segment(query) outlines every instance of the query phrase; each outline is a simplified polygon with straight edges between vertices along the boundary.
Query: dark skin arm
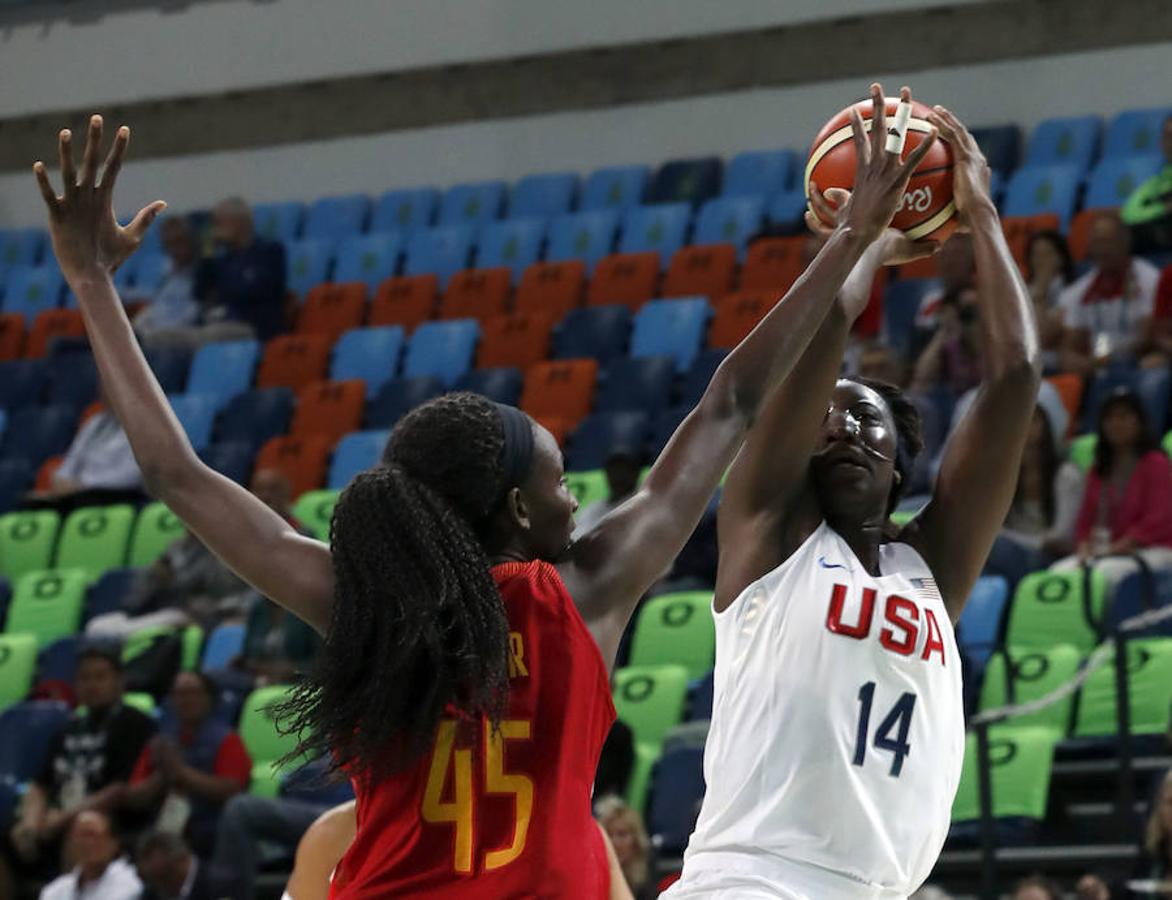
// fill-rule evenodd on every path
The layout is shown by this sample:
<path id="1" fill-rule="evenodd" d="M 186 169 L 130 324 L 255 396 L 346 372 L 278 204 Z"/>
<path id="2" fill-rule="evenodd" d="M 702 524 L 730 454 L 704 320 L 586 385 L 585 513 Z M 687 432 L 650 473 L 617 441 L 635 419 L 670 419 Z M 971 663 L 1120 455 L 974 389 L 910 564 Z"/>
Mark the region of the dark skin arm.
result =
<path id="1" fill-rule="evenodd" d="M 243 580 L 323 633 L 328 629 L 333 600 L 333 571 L 328 546 L 301 535 L 256 497 L 202 463 L 195 453 L 144 358 L 111 280 L 111 273 L 140 245 L 146 230 L 165 205 L 159 200 L 142 209 L 125 229 L 115 221 L 112 202 L 113 187 L 129 140 L 129 128 L 120 128 L 98 181 L 98 157 L 102 136 L 101 117 L 92 118 L 80 172 L 75 171 L 69 131 L 60 133 L 60 152 L 64 194 L 58 197 L 41 162 L 33 168 L 48 210 L 50 231 L 57 259 L 80 304 L 107 398 L 126 432 L 150 494 L 166 503 L 193 533 Z"/>

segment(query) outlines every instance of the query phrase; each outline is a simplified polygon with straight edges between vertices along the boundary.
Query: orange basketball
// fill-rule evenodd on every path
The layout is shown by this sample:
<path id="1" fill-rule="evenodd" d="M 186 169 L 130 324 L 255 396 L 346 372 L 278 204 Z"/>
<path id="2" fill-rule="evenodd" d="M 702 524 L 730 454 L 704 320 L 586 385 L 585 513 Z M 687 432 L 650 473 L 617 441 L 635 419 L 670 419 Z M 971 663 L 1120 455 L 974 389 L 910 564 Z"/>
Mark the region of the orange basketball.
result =
<path id="1" fill-rule="evenodd" d="M 957 226 L 953 196 L 953 161 L 950 146 L 939 136 L 911 177 L 905 194 L 891 224 L 914 240 L 930 239 L 937 242 L 944 242 Z M 819 132 L 813 144 L 805 172 L 805 190 L 808 198 L 811 180 L 824 192 L 833 187 L 852 189 L 856 165 L 856 156 L 850 121 L 850 106 L 832 118 Z M 913 99 L 903 154 L 904 158 L 925 138 L 932 128 L 926 117 L 931 108 Z M 868 98 L 855 104 L 869 134 L 871 126 L 872 101 Z M 892 122 L 900 98 L 885 98 L 887 121 Z"/>

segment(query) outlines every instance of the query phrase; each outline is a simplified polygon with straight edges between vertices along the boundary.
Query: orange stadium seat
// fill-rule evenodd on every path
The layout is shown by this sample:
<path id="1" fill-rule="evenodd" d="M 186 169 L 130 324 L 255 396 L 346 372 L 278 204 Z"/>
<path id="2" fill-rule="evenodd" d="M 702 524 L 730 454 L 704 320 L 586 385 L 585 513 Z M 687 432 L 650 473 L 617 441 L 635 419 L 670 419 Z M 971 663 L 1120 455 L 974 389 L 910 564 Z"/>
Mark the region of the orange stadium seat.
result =
<path id="1" fill-rule="evenodd" d="M 439 279 L 433 274 L 418 275 L 393 277 L 381 283 L 372 302 L 368 324 L 372 326 L 399 325 L 410 331 L 434 316 Z"/>
<path id="2" fill-rule="evenodd" d="M 1015 259 L 1024 272 L 1026 261 L 1026 252 L 1031 236 L 1038 231 L 1051 230 L 1059 230 L 1059 217 L 1053 213 L 1039 213 L 1031 216 L 1002 217 L 1002 227 L 1008 244 Z"/>
<path id="3" fill-rule="evenodd" d="M 720 297 L 732 290 L 736 266 L 736 247 L 732 244 L 720 243 L 716 244 L 685 246 L 674 255 L 667 271 L 661 293 L 665 297 L 701 295 L 712 298 Z"/>
<path id="4" fill-rule="evenodd" d="M 317 435 L 296 437 L 292 436 L 278 436 L 265 443 L 256 459 L 254 472 L 272 468 L 280 471 L 289 479 L 295 497 L 312 490 L 320 488 L 324 482 L 328 460 L 333 444 L 329 438 Z"/>
<path id="5" fill-rule="evenodd" d="M 38 469 L 34 487 L 38 491 L 45 491 L 51 489 L 53 478 L 57 471 L 64 461 L 64 455 L 56 455 L 45 460 Z"/>
<path id="6" fill-rule="evenodd" d="M 596 266 L 587 291 L 587 306 L 615 305 L 627 305 L 633 312 L 657 294 L 660 272 L 660 255 L 653 251 L 635 253 L 613 254 L 602 258 Z"/>
<path id="7" fill-rule="evenodd" d="M 547 313 L 517 313 L 512 315 L 496 316 L 481 321 L 481 336 L 477 358 L 477 368 L 514 367 L 524 369 L 548 358 L 553 324 L 553 318 Z"/>
<path id="8" fill-rule="evenodd" d="M 1069 249 L 1075 262 L 1081 262 L 1086 259 L 1088 252 L 1089 236 L 1090 228 L 1097 216 L 1105 212 L 1113 212 L 1112 208 L 1101 208 L 1085 209 L 1077 213 L 1072 219 L 1067 237 Z"/>
<path id="9" fill-rule="evenodd" d="M 10 361 L 20 358 L 23 352 L 26 338 L 24 316 L 18 313 L 2 313 L 0 317 L 0 361 Z"/>
<path id="10" fill-rule="evenodd" d="M 803 253 L 807 237 L 781 237 L 760 240 L 752 244 L 747 251 L 738 286 L 741 291 L 756 290 L 786 291 L 804 270 Z"/>
<path id="11" fill-rule="evenodd" d="M 565 420 L 571 428 L 588 414 L 591 406 L 598 373 L 598 363 L 593 358 L 542 362 L 532 366 L 526 374 L 520 405 L 527 412 L 539 420 L 543 417 L 555 418 Z"/>
<path id="12" fill-rule="evenodd" d="M 329 438 L 331 443 L 335 443 L 346 434 L 360 429 L 366 400 L 366 384 L 360 378 L 342 381 L 321 381 L 312 383 L 303 388 L 298 395 L 298 403 L 290 431 L 293 436 L 321 436 Z"/>
<path id="13" fill-rule="evenodd" d="M 500 268 L 469 269 L 458 272 L 449 280 L 440 304 L 440 319 L 484 318 L 490 316 L 503 315 L 506 311 L 511 284 L 511 270 L 505 266 Z"/>
<path id="14" fill-rule="evenodd" d="M 81 311 L 76 309 L 53 309 L 43 311 L 36 316 L 28 336 L 25 354 L 28 358 L 42 358 L 47 354 L 49 345 L 52 340 L 59 337 L 81 337 L 85 335 L 85 326 Z"/>
<path id="15" fill-rule="evenodd" d="M 585 283 L 585 266 L 582 260 L 569 260 L 560 262 L 535 263 L 525 269 L 516 293 L 514 307 L 517 313 L 547 313 L 558 319 L 581 304 Z"/>
<path id="16" fill-rule="evenodd" d="M 287 387 L 297 390 L 314 381 L 325 378 L 332 348 L 332 341 L 329 335 L 285 335 L 274 338 L 267 344 L 257 373 L 256 384 L 257 388 Z"/>
<path id="17" fill-rule="evenodd" d="M 715 314 L 710 327 L 708 340 L 709 346 L 719 348 L 731 348 L 741 341 L 771 309 L 778 299 L 778 293 L 774 290 L 755 290 L 753 291 L 741 291 L 723 296 L 715 303 Z"/>
<path id="18" fill-rule="evenodd" d="M 1065 373 L 1047 377 L 1046 380 L 1050 382 L 1057 392 L 1069 416 L 1068 436 L 1073 435 L 1077 427 L 1079 410 L 1081 405 L 1084 389 L 1084 383 L 1081 376 L 1070 373 Z"/>
<path id="19" fill-rule="evenodd" d="M 324 334 L 335 340 L 347 330 L 361 327 L 366 314 L 366 284 L 359 282 L 321 284 L 311 288 L 300 311 L 297 322 L 297 333 L 302 334 Z"/>

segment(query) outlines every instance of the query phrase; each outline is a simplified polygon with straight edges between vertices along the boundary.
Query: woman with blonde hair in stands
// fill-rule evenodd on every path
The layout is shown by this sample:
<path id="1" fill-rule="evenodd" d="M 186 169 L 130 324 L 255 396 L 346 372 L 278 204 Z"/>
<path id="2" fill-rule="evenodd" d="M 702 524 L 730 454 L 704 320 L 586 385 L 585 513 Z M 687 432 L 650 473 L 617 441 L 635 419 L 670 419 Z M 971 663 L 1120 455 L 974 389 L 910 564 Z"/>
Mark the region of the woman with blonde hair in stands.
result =
<path id="1" fill-rule="evenodd" d="M 618 796 L 611 795 L 601 798 L 595 805 L 595 815 L 609 838 L 626 881 L 636 900 L 656 897 L 657 891 L 651 878 L 650 865 L 651 843 L 641 816 L 636 810 L 630 807 Z"/>

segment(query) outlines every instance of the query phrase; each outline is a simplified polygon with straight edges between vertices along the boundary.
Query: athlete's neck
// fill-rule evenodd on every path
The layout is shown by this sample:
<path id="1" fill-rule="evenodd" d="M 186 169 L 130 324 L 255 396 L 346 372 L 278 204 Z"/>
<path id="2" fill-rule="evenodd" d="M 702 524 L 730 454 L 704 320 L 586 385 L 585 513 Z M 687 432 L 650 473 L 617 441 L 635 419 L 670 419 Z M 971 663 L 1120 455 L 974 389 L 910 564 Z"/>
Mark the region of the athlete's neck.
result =
<path id="1" fill-rule="evenodd" d="M 869 574 L 876 577 L 880 575 L 879 562 L 879 552 L 884 532 L 884 524 L 882 520 L 877 519 L 860 522 L 839 522 L 827 520 L 831 527 L 846 541 L 857 558 Z"/>

